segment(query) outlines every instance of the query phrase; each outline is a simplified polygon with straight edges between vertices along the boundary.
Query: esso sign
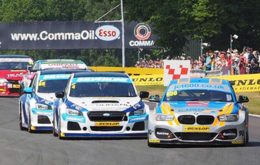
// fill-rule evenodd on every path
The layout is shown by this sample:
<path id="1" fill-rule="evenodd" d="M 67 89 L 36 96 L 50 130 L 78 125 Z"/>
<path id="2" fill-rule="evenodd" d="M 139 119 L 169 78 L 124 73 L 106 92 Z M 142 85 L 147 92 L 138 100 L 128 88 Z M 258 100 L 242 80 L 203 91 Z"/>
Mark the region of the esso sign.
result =
<path id="1" fill-rule="evenodd" d="M 97 28 L 95 33 L 98 38 L 105 41 L 110 41 L 118 39 L 120 35 L 120 33 L 119 29 L 114 26 L 108 25 L 104 25 L 102 26 Z"/>

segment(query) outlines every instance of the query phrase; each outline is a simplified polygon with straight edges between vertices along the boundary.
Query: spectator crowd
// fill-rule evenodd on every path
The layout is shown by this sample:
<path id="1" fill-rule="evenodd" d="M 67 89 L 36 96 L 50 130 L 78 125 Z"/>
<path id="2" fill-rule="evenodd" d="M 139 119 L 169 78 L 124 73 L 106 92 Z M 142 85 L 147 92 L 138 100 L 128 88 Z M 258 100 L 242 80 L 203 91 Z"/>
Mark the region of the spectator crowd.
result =
<path id="1" fill-rule="evenodd" d="M 173 58 L 172 60 L 190 60 L 191 62 L 191 67 L 193 70 L 216 71 L 222 72 L 221 75 L 245 74 L 260 73 L 260 53 L 256 50 L 251 49 L 253 48 L 246 48 L 241 52 L 240 53 L 237 49 L 224 51 L 209 51 L 199 57 L 199 59 L 194 59 L 189 56 L 184 56 L 184 55 Z M 163 60 L 158 58 L 155 60 L 148 59 L 150 60 L 148 60 L 140 58 L 136 63 L 135 65 L 136 67 L 145 68 L 163 68 Z M 170 59 L 169 55 L 166 59 L 166 60 L 170 60 Z"/>
<path id="2" fill-rule="evenodd" d="M 144 68 L 163 68 L 163 60 L 158 58 L 155 60 L 149 59 L 149 60 L 141 58 L 136 62 L 135 67 Z"/>

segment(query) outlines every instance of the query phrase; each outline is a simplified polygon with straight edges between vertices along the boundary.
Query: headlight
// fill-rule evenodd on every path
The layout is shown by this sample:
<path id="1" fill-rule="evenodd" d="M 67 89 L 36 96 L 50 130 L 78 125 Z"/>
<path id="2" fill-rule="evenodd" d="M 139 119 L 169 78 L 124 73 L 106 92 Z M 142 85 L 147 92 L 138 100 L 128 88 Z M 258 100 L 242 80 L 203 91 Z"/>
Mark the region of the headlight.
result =
<path id="1" fill-rule="evenodd" d="M 139 115 L 143 115 L 145 113 L 144 109 L 141 109 L 137 110 L 130 112 L 129 116 Z"/>
<path id="2" fill-rule="evenodd" d="M 43 104 L 36 104 L 36 108 L 40 110 L 44 110 L 51 109 L 53 108 L 49 105 Z"/>
<path id="3" fill-rule="evenodd" d="M 83 116 L 82 112 L 78 110 L 71 109 L 67 109 L 67 113 L 70 115 L 77 116 Z"/>
<path id="4" fill-rule="evenodd" d="M 231 122 L 238 121 L 238 117 L 239 119 L 238 115 L 234 114 L 229 114 L 231 115 L 224 115 L 218 116 L 219 121 L 226 122 Z"/>
<path id="5" fill-rule="evenodd" d="M 3 84 L 8 82 L 6 79 L 2 78 L 0 78 L 0 84 Z"/>
<path id="6" fill-rule="evenodd" d="M 174 115 L 167 115 L 159 114 L 156 116 L 156 120 L 159 121 L 169 121 L 174 120 Z"/>

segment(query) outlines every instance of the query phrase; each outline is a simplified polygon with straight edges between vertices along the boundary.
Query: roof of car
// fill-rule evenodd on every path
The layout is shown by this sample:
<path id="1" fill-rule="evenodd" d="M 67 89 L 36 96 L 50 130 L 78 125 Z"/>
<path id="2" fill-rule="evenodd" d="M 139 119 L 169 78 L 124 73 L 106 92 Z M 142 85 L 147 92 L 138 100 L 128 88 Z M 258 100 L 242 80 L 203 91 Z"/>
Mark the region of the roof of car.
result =
<path id="1" fill-rule="evenodd" d="M 228 85 L 231 83 L 227 80 L 226 80 L 215 78 L 181 78 L 183 79 L 176 80 L 172 80 L 171 84 L 180 84 L 195 83 L 202 83 L 217 84 Z"/>
<path id="2" fill-rule="evenodd" d="M 10 54 L 6 54 L 4 55 L 0 55 L 0 58 L 32 58 L 26 55 L 18 55 Z"/>
<path id="3" fill-rule="evenodd" d="M 65 69 L 67 70 L 63 69 L 65 70 L 44 70 L 40 72 L 41 75 L 54 74 L 68 74 L 81 72 L 85 73 L 83 72 L 91 72 L 91 70 L 69 70 Z"/>
<path id="4" fill-rule="evenodd" d="M 125 73 L 109 72 L 79 72 L 81 73 L 76 73 L 75 72 L 74 77 L 123 77 L 128 78 L 128 77 Z"/>
<path id="5" fill-rule="evenodd" d="M 69 63 L 71 62 L 81 64 L 85 63 L 81 60 L 69 59 L 47 59 L 43 60 L 38 60 L 37 63 L 45 64 L 54 63 Z"/>

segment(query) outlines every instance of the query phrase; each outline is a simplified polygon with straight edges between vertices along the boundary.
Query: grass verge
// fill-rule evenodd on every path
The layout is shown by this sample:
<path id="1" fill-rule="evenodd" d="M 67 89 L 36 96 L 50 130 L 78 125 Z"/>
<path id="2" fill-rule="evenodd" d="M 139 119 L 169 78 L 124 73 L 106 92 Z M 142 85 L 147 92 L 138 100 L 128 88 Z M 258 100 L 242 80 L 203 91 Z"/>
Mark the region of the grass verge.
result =
<path id="1" fill-rule="evenodd" d="M 249 92 L 247 93 L 237 93 L 237 95 L 243 95 L 248 96 L 249 100 L 249 102 L 245 104 L 247 108 L 248 108 L 250 113 L 255 114 L 256 114 L 260 115 L 260 92 Z M 147 91 L 152 95 L 158 94 L 158 95 L 162 96 L 164 91 L 165 91 L 166 87 L 162 86 L 137 86 L 137 90 L 140 92 L 141 91 Z"/>

